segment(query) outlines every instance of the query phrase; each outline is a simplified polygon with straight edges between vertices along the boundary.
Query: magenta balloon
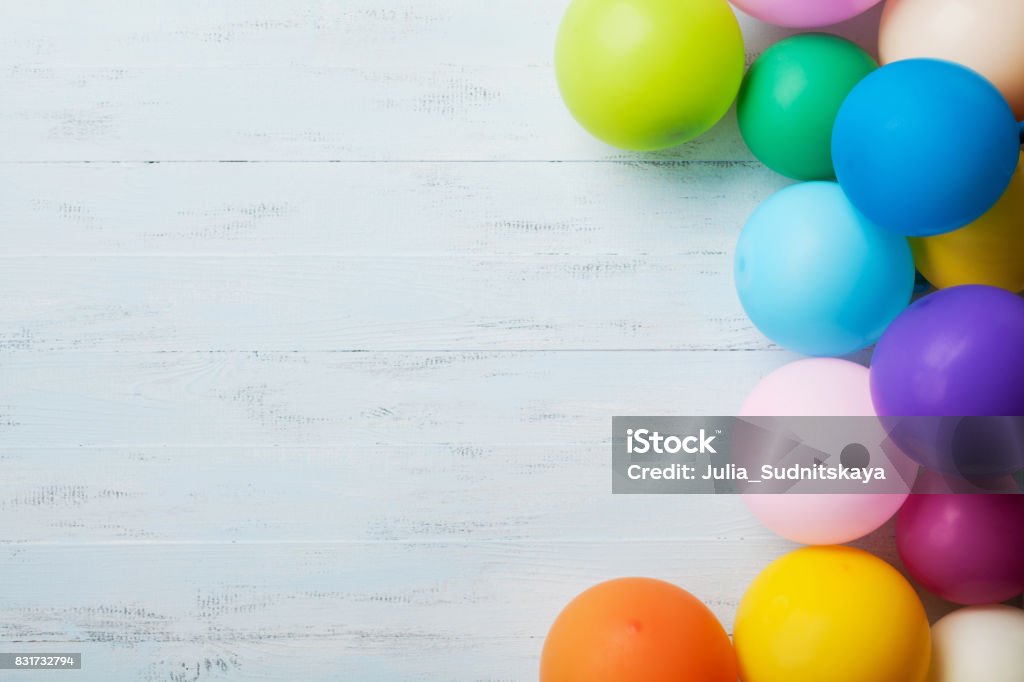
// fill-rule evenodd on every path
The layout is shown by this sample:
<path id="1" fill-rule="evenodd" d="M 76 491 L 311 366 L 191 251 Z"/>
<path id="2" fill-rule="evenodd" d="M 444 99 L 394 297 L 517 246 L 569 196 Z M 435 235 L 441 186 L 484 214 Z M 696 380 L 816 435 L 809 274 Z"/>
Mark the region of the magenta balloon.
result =
<path id="1" fill-rule="evenodd" d="M 926 589 L 950 601 L 970 605 L 997 603 L 1014 597 L 1024 592 L 1024 497 L 1018 494 L 994 495 L 911 495 L 897 515 L 896 538 L 899 552 L 908 572 Z"/>
<path id="2" fill-rule="evenodd" d="M 866 11 L 881 1 L 879 0 L 732 0 L 733 4 L 745 13 L 763 21 L 776 25 L 795 28 L 819 27 L 838 23 L 852 18 Z"/>

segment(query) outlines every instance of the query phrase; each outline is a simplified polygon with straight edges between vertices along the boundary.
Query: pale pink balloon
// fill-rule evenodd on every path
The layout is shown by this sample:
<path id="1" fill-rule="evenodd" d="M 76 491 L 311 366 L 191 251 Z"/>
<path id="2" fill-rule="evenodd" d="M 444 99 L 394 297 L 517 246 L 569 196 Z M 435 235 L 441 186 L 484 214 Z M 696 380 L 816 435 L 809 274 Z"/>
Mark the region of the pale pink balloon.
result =
<path id="1" fill-rule="evenodd" d="M 994 84 L 1007 99 L 1019 119 L 1024 117 L 1024 0 L 888 0 L 882 15 L 879 38 L 879 51 L 882 64 L 909 58 L 928 57 L 957 62 L 979 72 Z"/>
<path id="2" fill-rule="evenodd" d="M 850 19 L 866 11 L 881 1 L 879 0 L 731 0 L 734 5 L 747 14 L 768 23 L 793 28 L 806 28 L 826 26 Z"/>
<path id="3" fill-rule="evenodd" d="M 752 390 L 739 411 L 738 416 L 876 416 L 870 394 L 868 369 L 851 361 L 829 358 L 809 358 L 788 364 L 768 375 Z M 804 544 L 842 544 L 863 537 L 885 524 L 901 507 L 908 495 L 893 494 L 744 494 L 744 501 L 761 522 L 775 533 L 792 541 Z"/>
<path id="4" fill-rule="evenodd" d="M 869 385 L 869 369 L 851 361 L 833 358 L 808 358 L 795 361 L 777 369 L 761 380 L 747 396 L 737 416 L 875 416 Z"/>

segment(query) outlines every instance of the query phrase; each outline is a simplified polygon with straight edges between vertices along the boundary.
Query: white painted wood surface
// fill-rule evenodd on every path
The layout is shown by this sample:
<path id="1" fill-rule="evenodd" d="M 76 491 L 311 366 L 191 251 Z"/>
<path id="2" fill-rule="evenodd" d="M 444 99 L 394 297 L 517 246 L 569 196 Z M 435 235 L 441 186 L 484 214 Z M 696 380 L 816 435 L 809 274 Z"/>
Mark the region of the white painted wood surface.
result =
<path id="1" fill-rule="evenodd" d="M 294 0 L 147 1 L 119 0 L 85 3 L 70 0 L 35 0 L 31 3 L 4 3 L 0 9 L 2 31 L 0 88 L 5 100 L 0 125 L 6 134 L 0 160 L 359 160 L 603 160 L 633 157 L 596 144 L 575 126 L 561 105 L 551 71 L 554 37 L 566 3 L 562 0 Z M 712 134 L 661 156 L 665 158 L 730 160 L 750 158 L 729 117 Z M 752 56 L 785 34 L 783 30 L 744 20 L 748 51 Z M 877 19 L 877 11 L 840 29 L 870 45 Z"/>
<path id="2" fill-rule="evenodd" d="M 787 545 L 757 526 L 737 499 L 610 496 L 607 443 L 611 415 L 622 413 L 731 413 L 759 377 L 792 358 L 759 337 L 743 316 L 731 286 L 731 250 L 741 223 L 758 202 L 786 183 L 751 160 L 729 115 L 711 134 L 688 146 L 652 157 L 621 153 L 588 139 L 563 112 L 551 75 L 551 51 L 562 0 L 116 1 L 38 0 L 0 5 L 0 219 L 4 232 L 0 271 L 0 645 L 3 650 L 71 650 L 86 654 L 76 680 L 531 680 L 547 625 L 568 598 L 593 582 L 628 573 L 672 579 L 703 598 L 728 627 L 745 584 Z M 744 19 L 750 57 L 783 33 Z M 842 29 L 865 41 L 877 12 Z M 890 530 L 865 542 L 891 557 Z M 4 679 L 45 679 L 46 673 L 10 673 Z"/>

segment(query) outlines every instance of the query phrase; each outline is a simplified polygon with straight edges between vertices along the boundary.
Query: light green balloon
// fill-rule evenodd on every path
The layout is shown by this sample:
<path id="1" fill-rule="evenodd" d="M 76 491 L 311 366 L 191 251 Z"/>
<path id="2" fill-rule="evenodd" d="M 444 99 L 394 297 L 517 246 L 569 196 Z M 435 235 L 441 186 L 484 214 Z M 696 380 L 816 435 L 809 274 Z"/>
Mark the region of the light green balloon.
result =
<path id="1" fill-rule="evenodd" d="M 613 146 L 633 150 L 658 150 L 681 144 L 707 131 L 726 113 L 736 96 L 743 76 L 744 52 L 742 37 L 736 17 L 725 0 L 574 0 L 563 20 L 557 42 L 555 63 L 558 82 L 564 101 L 577 121 L 596 137 Z"/>

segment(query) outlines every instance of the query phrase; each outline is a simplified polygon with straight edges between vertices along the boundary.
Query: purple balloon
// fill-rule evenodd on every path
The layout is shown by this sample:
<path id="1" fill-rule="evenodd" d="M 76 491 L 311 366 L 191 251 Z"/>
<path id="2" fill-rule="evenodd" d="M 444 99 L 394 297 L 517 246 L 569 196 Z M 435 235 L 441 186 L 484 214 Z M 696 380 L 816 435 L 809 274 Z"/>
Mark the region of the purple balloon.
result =
<path id="1" fill-rule="evenodd" d="M 998 476 L 1019 470 L 1024 463 L 1024 420 L 995 420 L 990 417 L 1024 415 L 1024 300 L 1012 293 L 992 286 L 966 285 L 937 291 L 912 304 L 894 320 L 878 342 L 871 364 L 871 394 L 876 411 L 882 418 L 908 416 L 971 417 L 957 420 L 934 419 L 906 420 L 890 434 L 909 456 L 928 467 L 966 477 Z"/>
<path id="2" fill-rule="evenodd" d="M 896 318 L 880 339 L 872 360 L 871 383 L 873 402 L 879 414 L 899 416 L 983 416 L 1024 415 L 1024 300 L 1010 292 L 990 286 L 966 285 L 937 291 L 917 301 Z"/>
<path id="3" fill-rule="evenodd" d="M 1016 494 L 995 495 L 911 495 L 898 514 L 896 532 L 898 550 L 908 572 L 926 589 L 950 601 L 968 605 L 996 603 L 1010 599 L 1024 592 L 1024 496 Z"/>

